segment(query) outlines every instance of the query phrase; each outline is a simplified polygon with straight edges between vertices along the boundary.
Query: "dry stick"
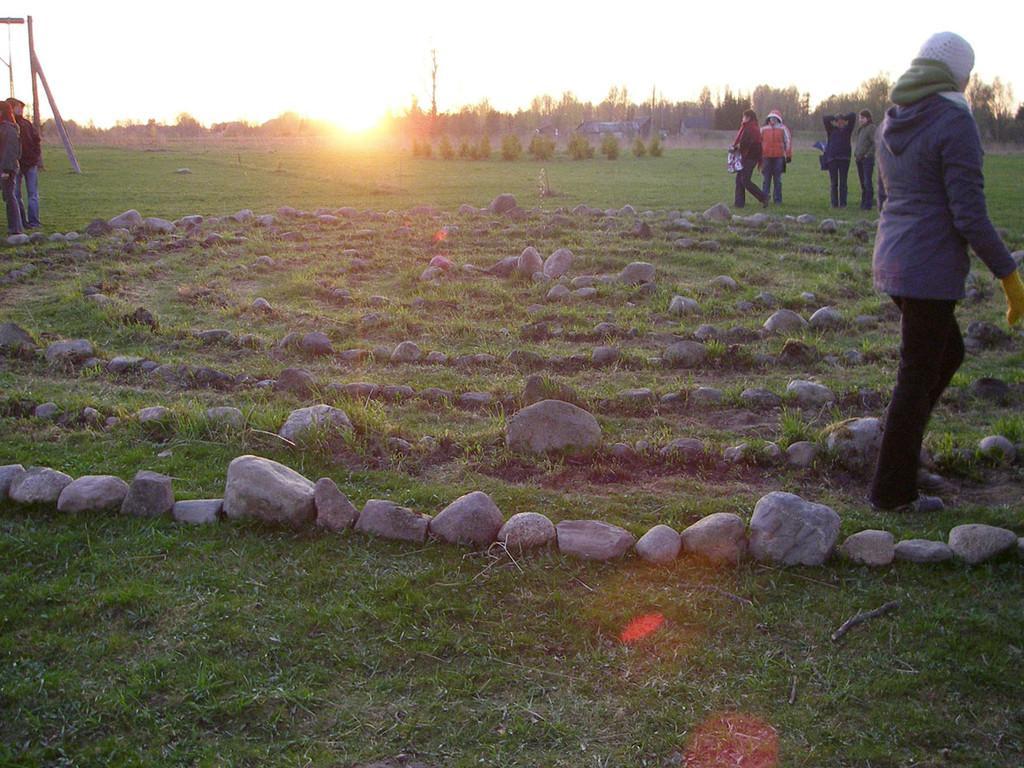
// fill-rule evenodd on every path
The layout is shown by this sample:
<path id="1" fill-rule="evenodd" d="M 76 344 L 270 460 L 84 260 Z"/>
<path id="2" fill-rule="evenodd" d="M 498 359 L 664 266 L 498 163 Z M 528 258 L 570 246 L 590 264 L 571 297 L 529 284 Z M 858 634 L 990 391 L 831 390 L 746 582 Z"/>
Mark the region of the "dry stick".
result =
<path id="1" fill-rule="evenodd" d="M 732 593 L 713 585 L 700 584 L 698 585 L 694 585 L 701 589 L 714 592 L 747 606 L 753 606 L 754 604 L 752 600 Z"/>
<path id="2" fill-rule="evenodd" d="M 873 610 L 859 613 L 849 619 L 840 626 L 831 636 L 832 642 L 835 642 L 845 635 L 850 629 L 857 625 L 869 620 L 883 615 L 900 607 L 900 601 L 891 601 Z"/>
<path id="3" fill-rule="evenodd" d="M 797 679 L 794 675 L 791 680 L 791 687 L 788 702 L 789 705 L 793 705 L 796 701 L 797 689 Z"/>

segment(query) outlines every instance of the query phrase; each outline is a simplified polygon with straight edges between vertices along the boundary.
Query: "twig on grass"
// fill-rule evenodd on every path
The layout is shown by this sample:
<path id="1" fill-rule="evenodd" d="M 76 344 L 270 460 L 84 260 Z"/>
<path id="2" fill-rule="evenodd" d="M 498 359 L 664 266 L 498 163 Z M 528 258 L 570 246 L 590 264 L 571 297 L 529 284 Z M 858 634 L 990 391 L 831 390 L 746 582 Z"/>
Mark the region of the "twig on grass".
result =
<path id="1" fill-rule="evenodd" d="M 732 593 L 713 585 L 702 584 L 694 585 L 694 586 L 700 589 L 714 592 L 747 606 L 753 607 L 754 605 L 753 601 L 749 599 Z"/>
<path id="2" fill-rule="evenodd" d="M 844 622 L 831 636 L 831 641 L 835 642 L 841 638 L 852 628 L 857 625 L 890 612 L 900 607 L 900 601 L 891 601 L 873 610 L 859 613 Z"/>
<path id="3" fill-rule="evenodd" d="M 782 568 L 778 568 L 763 564 L 759 564 L 758 567 L 762 569 L 786 574 L 806 581 L 828 587 L 834 589 L 840 589 L 839 585 L 833 584 L 796 573 Z"/>
<path id="4" fill-rule="evenodd" d="M 591 587 L 577 577 L 573 576 L 573 580 L 577 582 L 589 591 L 593 593 L 597 591 Z"/>
<path id="5" fill-rule="evenodd" d="M 252 432 L 273 437 L 293 448 L 297 447 L 294 442 L 275 433 L 255 428 L 250 428 Z"/>
<path id="6" fill-rule="evenodd" d="M 788 704 L 792 705 L 795 703 L 797 695 L 797 679 L 794 675 L 791 680 L 791 686 L 788 700 Z"/>

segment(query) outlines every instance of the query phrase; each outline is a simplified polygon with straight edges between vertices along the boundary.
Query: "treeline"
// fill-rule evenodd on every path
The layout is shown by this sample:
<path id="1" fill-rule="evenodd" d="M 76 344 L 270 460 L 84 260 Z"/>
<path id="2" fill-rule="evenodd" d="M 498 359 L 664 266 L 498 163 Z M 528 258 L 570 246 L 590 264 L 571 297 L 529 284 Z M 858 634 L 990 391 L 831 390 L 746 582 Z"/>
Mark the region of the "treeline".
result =
<path id="1" fill-rule="evenodd" d="M 529 107 L 508 113 L 494 109 L 487 100 L 455 111 L 435 114 L 424 110 L 415 99 L 403 113 L 384 118 L 381 129 L 403 142 L 432 142 L 448 136 L 461 146 L 463 140 L 510 135 L 528 137 L 538 133 L 569 138 L 584 121 L 624 121 L 651 118 L 653 135 L 668 137 L 709 130 L 735 130 L 745 109 L 753 107 L 762 121 L 770 110 L 778 109 L 792 130 L 822 130 L 822 115 L 870 110 L 878 121 L 890 104 L 888 97 L 894 83 L 883 73 L 863 82 L 854 92 L 831 95 L 811 109 L 809 94 L 793 86 L 781 88 L 761 84 L 748 93 L 726 87 L 715 95 L 705 86 L 696 101 L 670 102 L 654 93 L 645 101 L 635 101 L 625 87 L 612 87 L 604 100 L 596 104 L 579 100 L 570 90 L 556 98 L 550 95 L 535 96 Z M 188 113 L 181 113 L 173 124 L 123 121 L 108 129 L 66 121 L 71 140 L 119 143 L 149 143 L 176 139 L 237 138 L 268 139 L 330 135 L 335 129 L 329 122 L 312 120 L 289 112 L 260 124 L 235 121 L 204 126 Z M 1024 143 L 1024 104 L 1015 103 L 1012 89 L 998 78 L 986 83 L 975 74 L 965 92 L 985 141 Z M 50 119 L 43 124 L 44 138 L 58 139 L 55 127 Z"/>

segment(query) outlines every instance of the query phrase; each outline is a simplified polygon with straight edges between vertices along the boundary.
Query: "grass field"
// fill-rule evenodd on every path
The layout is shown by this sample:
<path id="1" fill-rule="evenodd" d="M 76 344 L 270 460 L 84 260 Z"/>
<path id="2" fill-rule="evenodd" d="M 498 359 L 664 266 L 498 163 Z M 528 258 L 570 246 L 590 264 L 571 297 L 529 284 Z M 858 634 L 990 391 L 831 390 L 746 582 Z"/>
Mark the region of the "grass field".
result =
<path id="1" fill-rule="evenodd" d="M 733 195 L 722 152 L 675 150 L 658 159 L 451 162 L 292 149 L 139 151 L 85 148 L 77 177 L 53 149 L 41 182 L 46 230 L 66 232 L 133 207 L 149 217 L 352 206 L 361 213 L 328 225 L 310 217 L 278 221 L 271 229 L 222 221 L 223 240 L 209 247 L 167 236 L 126 241 L 108 237 L 0 251 L 0 276 L 32 264 L 36 271 L 0 285 L 0 321 L 16 321 L 41 341 L 89 338 L 103 361 L 127 355 L 264 380 L 290 366 L 308 369 L 320 386 L 308 399 L 243 383 L 221 389 L 143 374 L 51 366 L 41 359 L 0 358 L 0 464 L 48 465 L 75 476 L 152 469 L 173 476 L 177 498 L 220 498 L 229 461 L 246 452 L 273 458 L 312 478 L 333 477 L 357 506 L 375 497 L 433 514 L 467 491 L 486 490 L 505 514 L 539 510 L 554 520 L 600 518 L 641 535 L 658 522 L 680 529 L 714 511 L 749 515 L 763 494 L 782 489 L 833 507 L 842 517 L 842 537 L 870 527 L 906 537 L 941 539 L 959 522 L 986 522 L 1024 534 L 1023 465 L 998 466 L 973 453 L 979 438 L 996 433 L 1024 442 L 1021 335 L 971 354 L 936 413 L 926 443 L 950 485 L 951 509 L 934 516 L 871 513 L 863 500 L 865 479 L 826 452 L 807 470 L 757 457 L 734 465 L 720 458 L 728 445 L 822 441 L 823 429 L 842 418 L 881 415 L 893 381 L 898 325 L 870 282 L 870 239 L 851 236 L 860 211 L 849 208 L 835 236 L 782 218 L 805 213 L 827 216 L 827 179 L 810 152 L 792 163 L 774 228 L 696 222 L 696 235 L 671 231 L 667 211 L 702 210 Z M 713 567 L 687 559 L 656 569 L 636 560 L 594 565 L 551 553 L 523 557 L 234 523 L 203 527 L 0 505 L 0 765 L 665 766 L 1018 766 L 1024 761 L 1023 570 L 1016 554 L 972 568 L 959 563 L 870 569 L 835 560 L 822 568 Z M 653 448 L 624 463 L 608 455 L 524 459 L 503 447 L 504 427 L 530 372 L 570 388 L 601 423 L 604 443 L 648 441 Z M 545 302 L 550 285 L 457 271 L 431 284 L 417 279 L 433 255 L 486 267 L 527 247 L 573 250 L 572 275 L 613 274 L 633 260 L 657 265 L 656 291 L 602 283 L 592 299 Z M 842 311 L 842 328 L 793 334 L 819 353 L 799 363 L 780 356 L 787 337 L 756 334 L 771 309 L 737 307 L 766 291 L 805 316 L 827 304 Z M 986 165 L 991 214 L 1013 250 L 1024 248 L 1024 156 L 990 156 Z M 317 401 L 342 406 L 356 425 L 355 437 L 294 449 L 273 436 L 292 409 Z M 673 336 L 687 337 L 705 323 L 743 331 L 709 345 L 709 362 L 686 372 L 651 364 Z M 783 394 L 792 379 L 814 379 L 837 393 L 832 407 L 749 409 L 739 395 L 748 386 Z M 390 364 L 382 354 L 406 339 L 450 357 L 488 352 L 495 359 L 475 365 Z M 959 320 L 1006 324 L 999 285 L 978 265 L 979 299 L 961 305 Z M 450 390 L 453 400 L 353 398 L 334 386 L 357 382 Z M 324 331 L 336 349 L 378 350 L 355 363 L 333 355 L 312 357 L 278 343 L 290 332 Z M 627 237 L 636 219 L 553 213 L 580 204 L 653 210 L 650 240 Z M 482 206 L 507 191 L 529 212 L 523 219 L 455 213 L 461 203 Z M 902 607 L 833 643 L 828 637 L 847 617 L 894 599 Z M 695 463 L 659 457 L 657 447 L 690 435 L 704 440 L 709 458 Z M 1005 405 L 972 396 L 971 385 L 982 377 L 1000 377 L 1013 393 Z M 145 430 L 130 415 L 151 404 L 170 407 L 173 418 L 161 430 Z M 215 404 L 242 408 L 245 428 L 213 426 L 202 413 Z M 254 345 L 203 342 L 194 334 L 207 328 L 257 336 Z M 619 393 L 637 387 L 684 396 L 674 401 L 624 402 Z M 685 395 L 702 385 L 723 391 L 717 407 L 688 407 Z M 700 313 L 676 318 L 666 310 L 676 293 L 699 300 Z M 105 430 L 76 418 L 86 405 L 122 422 Z M 622 353 L 614 366 L 591 365 L 591 349 L 607 343 Z M 682 235 L 718 241 L 720 249 L 682 250 L 672 242 Z M 29 406 L 50 400 L 68 419 L 34 419 Z M 122 322 L 140 305 L 157 316 L 157 328 Z M 455 399 L 466 391 L 492 394 L 492 404 L 471 409 Z M 725 273 L 740 285 L 734 293 L 715 291 L 708 281 Z M 647 616 L 655 631 L 632 640 L 626 630 Z M 559 197 L 537 197 L 541 166 Z M 536 368 L 516 363 L 515 352 L 538 354 Z M 271 302 L 271 314 L 251 310 L 256 296 Z M 97 289 L 112 300 L 103 307 L 86 296 Z M 437 214 L 408 212 L 421 203 L 439 206 Z M 620 332 L 594 333 L 602 321 Z"/>

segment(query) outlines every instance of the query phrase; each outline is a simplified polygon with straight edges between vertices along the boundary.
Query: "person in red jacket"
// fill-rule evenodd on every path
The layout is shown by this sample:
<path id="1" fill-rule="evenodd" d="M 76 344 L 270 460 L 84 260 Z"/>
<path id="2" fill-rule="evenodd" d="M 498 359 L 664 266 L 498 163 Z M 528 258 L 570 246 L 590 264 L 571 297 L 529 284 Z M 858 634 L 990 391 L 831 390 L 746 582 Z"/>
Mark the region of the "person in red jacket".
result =
<path id="1" fill-rule="evenodd" d="M 738 208 L 745 207 L 745 192 L 749 191 L 763 206 L 767 206 L 768 197 L 751 181 L 753 170 L 760 164 L 762 153 L 761 132 L 758 125 L 756 113 L 749 108 L 744 112 L 740 128 L 736 135 L 731 151 L 740 152 L 742 167 L 735 175 L 735 190 L 734 205 Z"/>
<path id="2" fill-rule="evenodd" d="M 772 110 L 767 117 L 765 125 L 761 127 L 762 150 L 761 170 L 764 178 L 762 192 L 767 200 L 774 181 L 774 190 L 773 201 L 776 205 L 782 203 L 782 175 L 785 171 L 786 165 L 792 158 L 792 144 L 790 132 L 783 122 L 781 114 L 776 110 Z"/>

